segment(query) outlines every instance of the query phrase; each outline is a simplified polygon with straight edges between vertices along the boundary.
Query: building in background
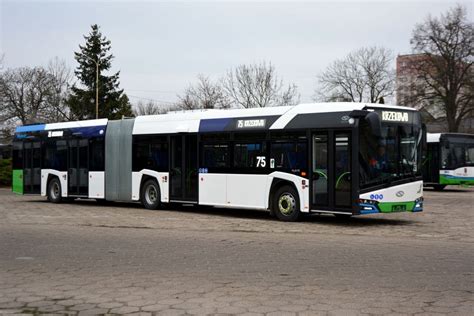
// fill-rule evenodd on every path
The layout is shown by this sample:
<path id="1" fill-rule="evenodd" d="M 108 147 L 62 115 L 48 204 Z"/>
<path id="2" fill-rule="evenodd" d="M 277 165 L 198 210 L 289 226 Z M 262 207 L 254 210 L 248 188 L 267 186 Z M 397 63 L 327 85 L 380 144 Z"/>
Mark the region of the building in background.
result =
<path id="1" fill-rule="evenodd" d="M 418 70 L 417 64 L 426 62 L 429 57 L 425 54 L 410 54 L 406 55 L 401 55 L 397 56 L 396 65 L 396 104 L 415 108 L 420 111 L 429 132 L 447 132 L 446 114 L 443 106 L 440 101 L 426 98 L 432 91 L 427 86 Z M 467 115 L 461 124 L 459 132 L 474 133 L 474 111 Z"/>

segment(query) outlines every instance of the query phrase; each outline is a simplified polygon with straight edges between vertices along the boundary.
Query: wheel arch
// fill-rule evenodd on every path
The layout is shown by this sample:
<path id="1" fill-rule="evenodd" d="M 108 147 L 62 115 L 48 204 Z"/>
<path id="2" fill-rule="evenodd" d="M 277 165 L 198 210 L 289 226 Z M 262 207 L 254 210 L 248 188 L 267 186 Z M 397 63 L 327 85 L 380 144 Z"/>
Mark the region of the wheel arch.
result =
<path id="1" fill-rule="evenodd" d="M 290 186 L 300 195 L 298 190 L 294 182 L 287 179 L 275 178 L 273 178 L 270 188 L 268 198 L 268 207 L 270 211 L 271 212 L 272 212 L 273 204 L 273 197 L 277 190 L 284 186 Z M 301 209 L 302 200 L 300 196 L 298 196 L 299 200 L 300 208 Z"/>
<path id="2" fill-rule="evenodd" d="M 151 175 L 145 174 L 143 174 L 140 181 L 139 193 L 140 191 L 139 200 L 142 202 L 141 200 L 142 192 L 144 185 L 147 181 L 152 180 L 157 184 L 159 192 L 160 192 L 160 198 L 161 196 L 161 189 L 159 181 L 157 177 Z"/>

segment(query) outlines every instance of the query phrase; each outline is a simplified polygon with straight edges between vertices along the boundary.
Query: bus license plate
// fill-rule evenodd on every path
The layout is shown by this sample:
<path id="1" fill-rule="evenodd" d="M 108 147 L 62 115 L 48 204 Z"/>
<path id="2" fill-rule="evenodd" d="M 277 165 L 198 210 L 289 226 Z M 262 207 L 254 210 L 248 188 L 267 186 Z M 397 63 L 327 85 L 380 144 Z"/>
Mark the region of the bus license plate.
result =
<path id="1" fill-rule="evenodd" d="M 406 205 L 392 205 L 392 211 L 398 212 L 402 211 L 406 211 Z"/>

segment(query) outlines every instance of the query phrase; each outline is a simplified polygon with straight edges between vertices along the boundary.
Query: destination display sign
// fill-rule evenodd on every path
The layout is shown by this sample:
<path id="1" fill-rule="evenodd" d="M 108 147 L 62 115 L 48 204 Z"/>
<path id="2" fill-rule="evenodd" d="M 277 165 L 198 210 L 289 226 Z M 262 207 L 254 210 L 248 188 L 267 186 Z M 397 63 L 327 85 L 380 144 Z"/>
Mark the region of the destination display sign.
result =
<path id="1" fill-rule="evenodd" d="M 266 123 L 266 119 L 249 119 L 243 120 L 245 119 L 239 119 L 241 120 L 237 120 L 237 129 L 252 128 L 265 128 Z"/>
<path id="2" fill-rule="evenodd" d="M 384 111 L 382 111 L 382 121 L 401 122 L 409 122 L 409 116 L 408 112 L 385 111 Z"/>

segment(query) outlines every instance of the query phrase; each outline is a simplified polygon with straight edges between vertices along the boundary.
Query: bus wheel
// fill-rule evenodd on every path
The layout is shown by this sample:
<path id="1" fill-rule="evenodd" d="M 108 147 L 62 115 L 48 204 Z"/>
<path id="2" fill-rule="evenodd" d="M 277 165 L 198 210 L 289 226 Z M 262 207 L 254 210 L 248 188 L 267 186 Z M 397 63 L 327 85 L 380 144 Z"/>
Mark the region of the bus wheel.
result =
<path id="1" fill-rule="evenodd" d="M 446 186 L 447 185 L 435 185 L 433 186 L 434 190 L 438 191 L 442 191 Z"/>
<path id="2" fill-rule="evenodd" d="M 159 187 L 156 181 L 154 180 L 149 180 L 147 181 L 146 181 L 142 188 L 141 193 L 141 201 L 145 208 L 153 210 L 159 209 L 158 208 L 160 204 L 160 192 Z"/>
<path id="3" fill-rule="evenodd" d="M 48 186 L 47 195 L 48 201 L 52 202 L 53 203 L 59 203 L 62 201 L 61 190 L 61 186 L 60 182 L 58 178 L 55 177 L 49 181 Z"/>
<path id="4" fill-rule="evenodd" d="M 274 195 L 273 208 L 273 212 L 279 220 L 286 221 L 298 221 L 301 216 L 300 208 L 299 203 L 298 194 L 294 188 L 290 186 L 283 186 L 276 191 Z"/>

